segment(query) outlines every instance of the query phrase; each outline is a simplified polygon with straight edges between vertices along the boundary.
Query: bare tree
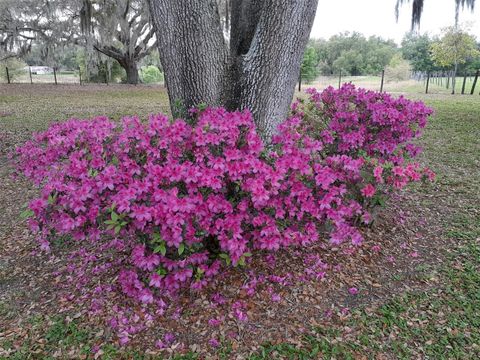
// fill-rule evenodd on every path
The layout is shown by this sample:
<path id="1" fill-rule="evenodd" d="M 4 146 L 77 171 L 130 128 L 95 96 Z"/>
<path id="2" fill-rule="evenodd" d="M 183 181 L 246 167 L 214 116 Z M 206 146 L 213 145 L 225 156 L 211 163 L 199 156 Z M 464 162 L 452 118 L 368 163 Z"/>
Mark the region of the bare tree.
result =
<path id="1" fill-rule="evenodd" d="M 149 0 L 153 22 L 156 27 L 160 56 L 163 67 L 171 105 L 180 103 L 187 108 L 203 103 L 210 105 L 221 105 L 231 109 L 251 109 L 259 132 L 265 139 L 269 139 L 274 132 L 278 123 L 285 118 L 292 100 L 295 84 L 298 78 L 303 55 L 315 15 L 318 0 L 238 0 L 225 2 L 217 0 Z M 175 113 L 177 107 L 173 106 L 171 110 Z M 219 4 L 224 7 L 219 12 Z"/>

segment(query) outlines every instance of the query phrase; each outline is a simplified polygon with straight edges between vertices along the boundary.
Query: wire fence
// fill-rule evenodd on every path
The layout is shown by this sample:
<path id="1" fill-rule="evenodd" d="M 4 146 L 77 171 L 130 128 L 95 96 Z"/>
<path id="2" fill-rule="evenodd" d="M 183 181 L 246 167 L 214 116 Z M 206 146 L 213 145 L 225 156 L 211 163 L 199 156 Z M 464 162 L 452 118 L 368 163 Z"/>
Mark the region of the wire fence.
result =
<path id="1" fill-rule="evenodd" d="M 397 93 L 412 93 L 445 94 L 452 93 L 453 87 L 453 78 L 451 72 L 440 72 L 424 73 L 407 71 L 406 73 L 400 73 L 387 69 L 376 75 L 362 76 L 353 76 L 340 72 L 337 74 L 319 76 L 312 81 L 306 82 L 300 78 L 297 84 L 297 90 L 300 91 L 309 87 L 313 87 L 321 89 L 329 86 L 338 87 L 345 83 L 351 83 L 358 87 L 364 88 L 375 91 Z M 480 91 L 480 86 L 478 78 L 480 77 L 480 70 L 477 71 L 459 74 L 455 79 L 455 94 L 473 95 Z"/>
<path id="2" fill-rule="evenodd" d="M 321 76 L 310 82 L 305 82 L 300 78 L 298 84 L 299 91 L 308 87 L 323 88 L 330 86 L 339 87 L 344 83 L 351 83 L 357 86 L 371 90 L 385 92 L 441 94 L 452 93 L 468 95 L 474 95 L 480 86 L 478 79 L 480 75 L 480 71 L 461 74 L 453 82 L 452 72 L 411 72 L 401 74 L 392 72 L 387 69 L 374 76 L 353 76 L 340 72 L 336 74 Z M 59 71 L 55 68 L 42 68 L 32 67 L 17 69 L 10 69 L 6 67 L 0 70 L 2 83 L 11 84 L 72 84 L 84 85 L 85 80 L 80 69 L 73 71 Z M 105 77 L 104 83 L 109 84 L 108 78 Z"/>
<path id="3" fill-rule="evenodd" d="M 454 77 L 452 72 L 440 72 L 416 73 L 413 75 L 416 80 L 424 82 L 425 88 L 425 93 L 429 93 L 433 86 L 439 87 L 448 90 L 452 93 L 458 93 L 464 95 L 474 95 L 477 88 L 478 79 L 480 75 L 480 70 L 477 70 L 475 73 L 467 72 Z"/>
<path id="4" fill-rule="evenodd" d="M 82 84 L 81 74 L 79 70 L 75 71 L 59 71 L 55 68 L 42 67 L 42 69 L 37 69 L 36 67 L 32 67 L 16 69 L 6 67 L 0 70 L 0 78 L 2 83 L 11 84 L 19 83 L 24 84 Z"/>
<path id="5" fill-rule="evenodd" d="M 44 67 L 33 67 L 14 69 L 6 67 L 0 68 L 0 83 L 7 84 L 53 84 L 57 85 L 61 84 L 78 85 L 83 85 L 88 83 L 101 84 L 118 83 L 113 81 L 109 80 L 108 76 L 103 76 L 99 78 L 99 81 L 90 82 L 86 81 L 86 75 L 79 69 L 72 71 L 60 71 L 56 68 Z M 139 69 L 139 77 L 141 82 L 143 79 L 143 73 L 142 69 Z M 152 83 L 154 84 L 164 86 L 164 80 Z"/>

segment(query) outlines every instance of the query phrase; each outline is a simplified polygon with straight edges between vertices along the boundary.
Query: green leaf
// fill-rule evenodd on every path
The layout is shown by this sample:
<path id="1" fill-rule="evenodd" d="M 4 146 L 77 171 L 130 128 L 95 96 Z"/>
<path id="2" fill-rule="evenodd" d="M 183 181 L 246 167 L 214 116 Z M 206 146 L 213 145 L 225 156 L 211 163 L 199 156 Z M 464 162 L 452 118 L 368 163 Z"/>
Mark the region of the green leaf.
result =
<path id="1" fill-rule="evenodd" d="M 243 255 L 239 260 L 237 264 L 243 267 L 244 265 L 245 267 L 245 259 Z"/>
<path id="2" fill-rule="evenodd" d="M 204 272 L 205 271 L 198 267 L 196 269 L 195 279 L 197 280 L 201 280 L 203 276 Z"/>
<path id="3" fill-rule="evenodd" d="M 23 211 L 20 215 L 22 218 L 29 218 L 33 216 L 34 214 L 34 212 L 29 208 L 27 208 L 27 209 Z"/>
<path id="4" fill-rule="evenodd" d="M 165 270 L 163 267 L 159 267 L 156 272 L 158 275 L 163 276 L 167 274 L 166 268 Z"/>
<path id="5" fill-rule="evenodd" d="M 241 256 L 246 257 L 251 257 L 252 255 L 252 253 L 248 252 L 245 253 Z"/>
<path id="6" fill-rule="evenodd" d="M 121 226 L 119 225 L 117 225 L 114 230 L 115 234 L 118 234 L 120 232 L 121 228 Z"/>
<path id="7" fill-rule="evenodd" d="M 182 255 L 185 249 L 185 247 L 184 243 L 180 243 L 178 250 L 178 254 L 181 255 Z"/>
<path id="8" fill-rule="evenodd" d="M 57 196 L 56 194 L 52 196 L 51 193 L 48 198 L 48 203 L 51 205 L 55 203 Z"/>
<path id="9" fill-rule="evenodd" d="M 119 217 L 118 218 L 118 214 L 113 211 L 112 210 L 111 217 L 112 221 L 117 222 Z"/>
<path id="10" fill-rule="evenodd" d="M 153 237 L 153 241 L 156 242 L 161 242 L 162 240 L 160 234 L 158 232 L 154 232 L 152 236 Z"/>
<path id="11" fill-rule="evenodd" d="M 155 247 L 154 252 L 155 253 L 161 253 L 164 257 L 166 254 L 166 247 L 164 242 L 161 243 L 157 246 Z"/>
<path id="12" fill-rule="evenodd" d="M 221 253 L 220 255 L 219 253 L 219 257 L 225 260 L 226 264 L 229 265 L 231 264 L 231 260 L 229 255 L 225 253 Z"/>

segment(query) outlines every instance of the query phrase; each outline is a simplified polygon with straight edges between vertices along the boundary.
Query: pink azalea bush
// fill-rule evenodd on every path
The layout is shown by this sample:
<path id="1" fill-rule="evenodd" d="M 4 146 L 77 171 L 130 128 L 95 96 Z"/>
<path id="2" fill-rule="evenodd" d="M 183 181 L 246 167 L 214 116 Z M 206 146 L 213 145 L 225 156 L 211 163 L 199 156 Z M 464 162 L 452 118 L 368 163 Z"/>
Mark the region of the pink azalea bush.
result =
<path id="1" fill-rule="evenodd" d="M 184 286 L 200 289 L 219 272 L 222 264 L 244 265 L 255 249 L 273 250 L 289 246 L 304 246 L 328 238 L 334 246 L 347 241 L 359 246 L 362 241 L 360 225 L 371 221 L 370 211 L 394 188 L 400 189 L 410 182 L 433 176 L 432 172 L 408 161 L 420 151 L 411 141 L 419 135 L 431 111 L 421 103 L 355 88 L 349 84 L 338 90 L 329 88 L 322 92 L 309 89 L 309 99 L 294 102 L 291 115 L 279 128 L 271 143 L 265 146 L 256 132 L 251 114 L 247 111 L 229 112 L 221 108 L 192 111 L 195 121 L 188 123 L 181 119 L 170 121 L 165 115 L 152 115 L 145 124 L 135 117 L 124 118 L 120 125 L 101 116 L 92 120 L 71 120 L 53 125 L 18 149 L 15 158 L 17 169 L 41 188 L 40 196 L 29 203 L 29 224 L 37 234 L 43 249 L 48 250 L 51 239 L 66 236 L 77 242 L 101 242 L 111 244 L 112 249 L 129 250 L 129 258 L 118 268 L 118 282 L 123 292 L 144 303 L 152 303 L 157 294 L 172 294 Z"/>

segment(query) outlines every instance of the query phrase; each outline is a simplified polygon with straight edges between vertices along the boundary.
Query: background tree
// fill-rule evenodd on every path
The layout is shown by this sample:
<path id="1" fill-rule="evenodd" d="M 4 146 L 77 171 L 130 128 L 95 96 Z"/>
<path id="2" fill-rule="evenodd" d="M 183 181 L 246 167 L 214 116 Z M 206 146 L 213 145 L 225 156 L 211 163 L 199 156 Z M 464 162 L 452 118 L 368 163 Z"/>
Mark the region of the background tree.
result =
<path id="1" fill-rule="evenodd" d="M 308 45 L 305 51 L 303 59 L 301 66 L 301 77 L 302 81 L 304 81 L 308 83 L 313 81 L 318 75 L 318 71 L 317 67 L 318 63 L 318 58 L 314 47 Z"/>
<path id="2" fill-rule="evenodd" d="M 203 103 L 213 106 L 222 105 L 230 109 L 250 109 L 254 116 L 258 130 L 264 139 L 269 139 L 275 130 L 278 123 L 286 117 L 293 95 L 295 85 L 297 81 L 303 56 L 315 15 L 318 0 L 263 0 L 233 0 L 225 11 L 229 20 L 230 31 L 225 31 L 219 12 L 219 2 L 215 0 L 149 0 L 153 20 L 158 36 L 160 58 L 165 72 L 165 78 L 171 104 L 181 103 L 185 109 Z M 172 105 L 172 111 L 177 115 L 176 107 Z"/>
<path id="3" fill-rule="evenodd" d="M 145 0 L 91 0 L 85 1 L 80 12 L 82 19 L 84 33 L 87 38 L 87 43 L 93 43 L 93 48 L 105 55 L 114 59 L 125 69 L 127 78 L 127 83 L 133 84 L 137 84 L 139 79 L 138 74 L 138 63 L 143 58 L 156 46 L 155 33 L 153 28 L 150 23 L 150 15 L 148 5 Z M 89 15 L 91 19 L 86 19 Z"/>
<path id="4" fill-rule="evenodd" d="M 312 40 L 309 46 L 313 47 L 317 55 L 317 67 L 322 74 L 327 75 L 336 74 L 341 70 L 351 75 L 378 75 L 390 62 L 392 58 L 398 51 L 395 43 L 390 40 L 385 40 L 379 37 L 372 36 L 367 39 L 364 35 L 356 32 L 350 33 L 347 32 L 332 36 L 328 41 L 321 39 Z"/>
<path id="5" fill-rule="evenodd" d="M 404 59 L 408 60 L 410 63 L 413 71 L 420 72 L 429 72 L 440 69 L 434 62 L 431 56 L 431 47 L 435 40 L 431 39 L 427 34 L 421 35 L 414 32 L 409 32 L 403 37 L 401 45 L 401 51 Z"/>
<path id="6" fill-rule="evenodd" d="M 392 59 L 389 64 L 385 68 L 385 77 L 387 82 L 394 81 L 402 81 L 410 79 L 412 67 L 409 61 L 405 60 L 400 53 L 397 53 Z"/>
<path id="7" fill-rule="evenodd" d="M 455 94 L 455 81 L 458 68 L 458 65 L 466 63 L 468 59 L 478 57 L 480 53 L 477 49 L 475 38 L 464 31 L 456 27 L 449 27 L 444 30 L 442 38 L 438 41 L 432 44 L 431 48 L 432 60 L 440 66 L 450 67 L 453 66 L 452 85 L 452 94 Z"/>
<path id="8" fill-rule="evenodd" d="M 76 41 L 78 37 L 78 32 L 76 26 L 78 22 L 72 15 L 71 0 L 2 0 L 0 3 L 0 44 L 1 52 L 0 57 L 23 56 L 30 52 L 34 44 L 41 45 L 43 59 L 52 60 L 56 49 L 61 48 Z M 52 67 L 56 64 L 51 63 Z"/>

